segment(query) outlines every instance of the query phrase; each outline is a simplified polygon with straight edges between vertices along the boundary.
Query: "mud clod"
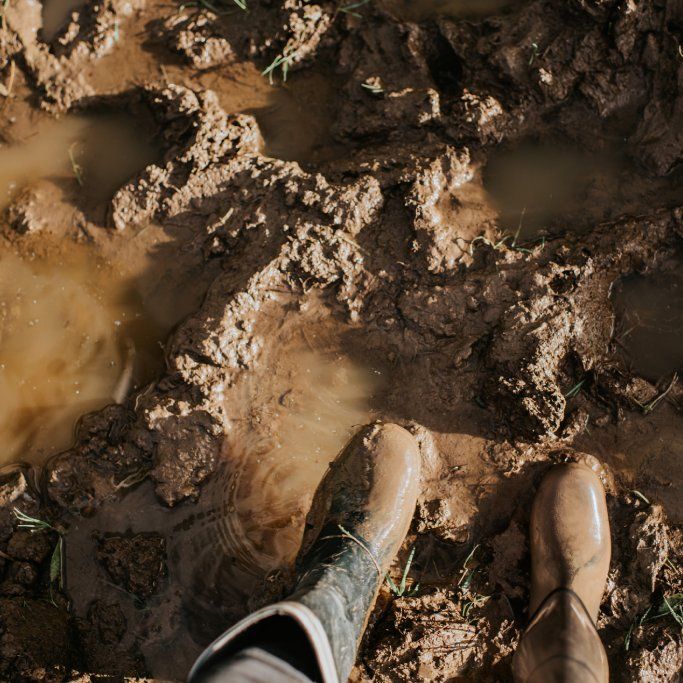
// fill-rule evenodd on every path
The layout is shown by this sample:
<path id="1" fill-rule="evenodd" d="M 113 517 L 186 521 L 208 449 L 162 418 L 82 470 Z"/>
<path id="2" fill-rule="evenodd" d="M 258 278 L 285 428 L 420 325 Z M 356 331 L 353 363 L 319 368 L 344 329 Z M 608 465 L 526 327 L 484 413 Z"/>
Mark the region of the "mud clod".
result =
<path id="1" fill-rule="evenodd" d="M 148 598 L 157 590 L 158 584 L 166 570 L 166 543 L 162 537 L 155 535 L 138 535 L 128 536 L 108 536 L 101 539 L 98 544 L 97 557 L 104 567 L 111 580 L 117 585 L 140 598 Z"/>

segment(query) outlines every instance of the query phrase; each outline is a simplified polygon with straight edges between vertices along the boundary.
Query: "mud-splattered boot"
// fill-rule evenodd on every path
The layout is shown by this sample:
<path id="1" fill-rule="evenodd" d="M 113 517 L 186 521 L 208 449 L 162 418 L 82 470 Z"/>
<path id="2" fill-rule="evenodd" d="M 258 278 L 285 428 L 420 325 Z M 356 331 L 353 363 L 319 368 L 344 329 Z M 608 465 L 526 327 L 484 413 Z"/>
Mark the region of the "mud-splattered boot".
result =
<path id="1" fill-rule="evenodd" d="M 357 648 L 380 585 L 409 528 L 419 491 L 420 457 L 416 442 L 409 432 L 394 424 L 377 424 L 363 428 L 332 464 L 315 495 L 297 565 L 297 582 L 294 592 L 287 600 L 264 608 L 247 617 L 216 640 L 200 657 L 190 673 L 190 682 L 232 680 L 219 675 L 226 662 L 234 662 L 236 653 L 256 652 L 259 662 L 248 662 L 253 670 L 270 657 L 270 664 L 286 670 L 265 675 L 269 680 L 309 680 L 333 683 L 346 681 L 355 661 Z M 262 680 L 262 675 L 257 677 L 238 680 Z"/>
<path id="2" fill-rule="evenodd" d="M 535 499 L 531 516 L 531 544 L 532 580 L 530 606 L 531 620 L 520 642 L 513 663 L 515 679 L 518 683 L 608 683 L 608 667 L 606 655 L 595 626 L 609 568 L 611 544 L 604 488 L 595 470 L 599 466 L 594 458 L 583 456 L 585 461 L 555 466 L 544 478 Z"/>

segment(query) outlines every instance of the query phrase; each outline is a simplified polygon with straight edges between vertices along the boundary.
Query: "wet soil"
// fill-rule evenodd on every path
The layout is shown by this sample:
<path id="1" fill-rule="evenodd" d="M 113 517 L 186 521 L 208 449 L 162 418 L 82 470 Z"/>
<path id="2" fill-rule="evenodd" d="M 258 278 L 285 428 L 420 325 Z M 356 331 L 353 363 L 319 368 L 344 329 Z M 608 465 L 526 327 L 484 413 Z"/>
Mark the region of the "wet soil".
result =
<path id="1" fill-rule="evenodd" d="M 674 0 L 649 3 L 597 1 L 319 3 L 247 1 L 246 13 L 231 2 L 180 7 L 172 2 L 39 3 L 11 0 L 3 6 L 0 34 L 0 262 L 3 467 L 0 471 L 0 679 L 14 681 L 183 680 L 194 658 L 212 638 L 249 611 L 287 593 L 307 507 L 328 464 L 357 426 L 374 419 L 398 421 L 416 433 L 423 458 L 422 494 L 395 572 L 415 548 L 410 577 L 421 589 L 402 598 L 381 590 L 352 678 L 379 681 L 511 680 L 511 655 L 528 617 L 528 512 L 535 488 L 548 465 L 587 451 L 605 464 L 614 554 L 599 624 L 615 681 L 677 681 L 683 662 L 680 615 L 682 537 L 681 300 L 682 6 Z M 20 527 L 13 509 L 49 523 L 33 531 Z"/>

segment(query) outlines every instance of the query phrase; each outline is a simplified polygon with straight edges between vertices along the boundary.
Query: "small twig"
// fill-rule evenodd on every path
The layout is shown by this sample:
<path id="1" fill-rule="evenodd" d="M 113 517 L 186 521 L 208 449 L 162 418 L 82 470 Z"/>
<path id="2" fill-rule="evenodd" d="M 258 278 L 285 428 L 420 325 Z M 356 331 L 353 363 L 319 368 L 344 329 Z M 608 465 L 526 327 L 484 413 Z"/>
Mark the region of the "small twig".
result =
<path id="1" fill-rule="evenodd" d="M 379 575 L 382 575 L 381 567 L 371 551 L 362 541 L 349 532 L 343 527 L 339 524 L 338 527 L 342 533 L 343 536 L 349 538 L 361 547 L 368 555 L 374 564 Z"/>

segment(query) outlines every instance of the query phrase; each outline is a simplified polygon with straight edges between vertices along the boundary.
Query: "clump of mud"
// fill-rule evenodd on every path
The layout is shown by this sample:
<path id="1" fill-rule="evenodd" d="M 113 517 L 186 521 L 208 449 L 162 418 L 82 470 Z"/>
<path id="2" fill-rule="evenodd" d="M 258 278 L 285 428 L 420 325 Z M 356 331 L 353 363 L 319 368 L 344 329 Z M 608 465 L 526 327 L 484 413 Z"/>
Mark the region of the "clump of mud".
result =
<path id="1" fill-rule="evenodd" d="M 155 328 L 129 337 L 154 352 L 139 372 L 125 374 L 125 351 L 93 336 L 97 360 L 119 353 L 94 411 L 82 410 L 71 442 L 28 458 L 19 435 L 0 482 L 0 677 L 6 680 L 75 680 L 79 675 L 183 680 L 194 658 L 213 637 L 255 607 L 286 594 L 310 496 L 337 451 L 357 425 L 371 419 L 399 421 L 417 434 L 424 461 L 421 499 L 396 571 L 415 547 L 410 579 L 420 590 L 400 599 L 383 590 L 361 647 L 354 680 L 510 679 L 511 656 L 528 615 L 528 512 L 535 488 L 549 464 L 583 451 L 596 456 L 606 467 L 614 554 L 599 624 L 615 680 L 676 680 L 683 661 L 681 633 L 681 449 L 680 264 L 683 218 L 680 190 L 681 137 L 680 46 L 683 36 L 680 4 L 577 0 L 472 4 L 376 2 L 353 8 L 294 0 L 180 8 L 114 0 L 80 6 L 49 31 L 36 4 L 12 0 L 4 7 L 0 46 L 3 145 L 17 158 L 49 116 L 64 115 L 50 167 L 8 177 L 3 197 L 2 258 L 51 261 L 74 245 L 108 264 L 113 288 L 125 284 Z M 137 154 L 115 155 L 118 137 L 88 152 L 72 123 L 92 115 L 118 121 L 127 114 L 139 124 Z M 98 150 L 120 161 L 115 176 L 98 176 Z M 36 521 L 20 528 L 16 511 Z"/>

